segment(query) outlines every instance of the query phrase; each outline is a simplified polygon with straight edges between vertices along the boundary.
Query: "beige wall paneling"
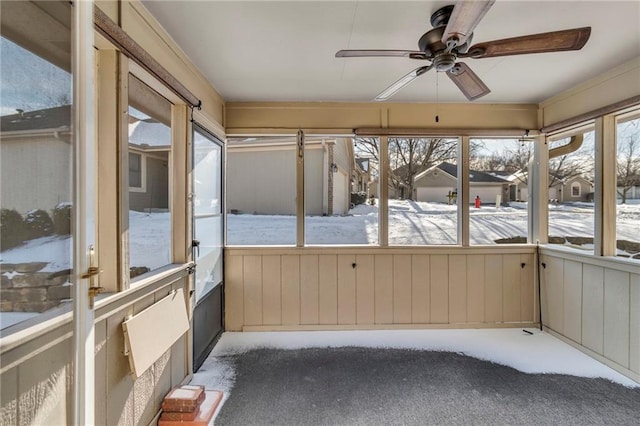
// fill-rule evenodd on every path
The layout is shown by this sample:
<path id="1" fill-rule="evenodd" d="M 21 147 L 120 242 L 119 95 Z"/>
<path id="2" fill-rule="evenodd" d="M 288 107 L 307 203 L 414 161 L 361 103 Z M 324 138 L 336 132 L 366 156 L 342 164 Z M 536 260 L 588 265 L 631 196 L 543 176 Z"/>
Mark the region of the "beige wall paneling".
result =
<path id="1" fill-rule="evenodd" d="M 119 12 L 118 14 L 120 2 L 119 0 L 95 0 L 95 5 L 99 7 L 99 9 L 103 11 L 110 19 L 117 23 L 118 23 L 119 19 Z"/>
<path id="2" fill-rule="evenodd" d="M 486 298 L 485 291 L 485 255 L 466 255 L 467 293 L 466 292 L 467 301 L 467 314 L 466 321 L 470 323 L 481 323 L 485 321 L 485 302 Z"/>
<path id="3" fill-rule="evenodd" d="M 430 256 L 415 254 L 411 256 L 411 268 L 412 298 L 411 303 L 412 323 L 421 324 L 425 324 L 429 323 L 430 317 Z"/>
<path id="4" fill-rule="evenodd" d="M 244 295 L 243 256 L 239 255 L 227 255 L 225 263 L 225 329 L 228 331 L 241 331 L 244 324 Z"/>
<path id="5" fill-rule="evenodd" d="M 268 325 L 280 325 L 282 322 L 282 310 L 281 271 L 281 256 L 277 255 L 266 255 L 262 257 L 262 274 L 263 272 L 262 295 L 263 324 Z"/>
<path id="6" fill-rule="evenodd" d="M 410 324 L 412 321 L 412 276 L 411 255 L 393 255 L 393 323 L 400 324 Z"/>
<path id="7" fill-rule="evenodd" d="M 243 256 L 244 298 L 244 320 L 243 325 L 262 325 L 262 256 Z"/>
<path id="8" fill-rule="evenodd" d="M 393 324 L 393 310 L 394 306 L 393 295 L 393 255 L 384 254 L 375 256 L 375 263 L 374 267 L 375 277 L 375 324 Z"/>
<path id="9" fill-rule="evenodd" d="M 128 315 L 133 315 L 133 305 L 119 311 L 108 317 L 106 321 L 107 335 L 107 411 L 106 421 L 107 425 L 124 424 L 128 425 L 134 424 L 133 397 L 133 380 L 130 374 L 130 369 L 128 360 L 124 353 L 124 336 L 122 330 L 122 323 Z"/>
<path id="10" fill-rule="evenodd" d="M 425 117 L 434 117 L 436 104 L 364 103 L 339 103 L 321 102 L 291 103 L 267 102 L 228 102 L 226 106 L 226 128 L 229 134 L 238 133 L 250 133 L 252 129 L 270 129 L 279 130 L 304 128 L 320 132 L 324 129 L 335 131 L 341 129 L 350 134 L 354 128 L 425 128 Z M 434 133 L 441 129 L 538 129 L 538 106 L 534 104 L 491 105 L 465 103 L 467 104 L 438 104 L 438 111 L 441 121 L 430 129 Z"/>
<path id="11" fill-rule="evenodd" d="M 3 372 L 0 378 L 2 384 L 0 387 L 0 400 L 1 404 L 0 411 L 0 424 L 5 425 L 19 425 L 18 414 L 18 367 L 15 367 Z"/>
<path id="12" fill-rule="evenodd" d="M 537 293 L 534 276 L 535 272 L 535 256 L 531 254 L 520 254 L 520 262 L 525 265 L 520 270 L 521 305 L 521 321 L 532 322 L 538 321 L 537 314 Z"/>
<path id="13" fill-rule="evenodd" d="M 546 261 L 547 277 L 546 299 L 543 303 L 548 304 L 548 317 L 546 321 L 547 325 L 552 329 L 562 334 L 564 333 L 564 316 L 563 312 L 564 304 L 564 260 L 558 258 L 548 257 Z"/>
<path id="14" fill-rule="evenodd" d="M 503 322 L 517 322 L 521 320 L 521 269 L 520 255 L 514 254 L 505 254 L 503 257 Z"/>
<path id="15" fill-rule="evenodd" d="M 630 279 L 630 357 L 629 368 L 636 373 L 640 374 L 640 274 L 631 274 Z"/>
<path id="16" fill-rule="evenodd" d="M 152 404 L 154 391 L 153 384 L 153 366 L 144 372 L 136 379 L 133 380 L 133 388 L 130 395 L 133 401 L 133 424 L 149 424 L 155 415 Z M 150 294 L 133 304 L 133 314 L 134 316 L 151 306 L 154 302 L 154 295 Z"/>
<path id="17" fill-rule="evenodd" d="M 356 255 L 356 324 L 375 324 L 375 272 L 374 255 Z"/>
<path id="18" fill-rule="evenodd" d="M 467 321 L 467 259 L 467 255 L 455 255 L 451 254 L 448 258 L 449 277 L 448 281 L 449 285 L 449 323 L 463 323 Z"/>
<path id="19" fill-rule="evenodd" d="M 630 305 L 629 301 L 630 291 L 630 274 L 626 272 L 609 269 L 604 270 L 604 356 L 627 368 L 629 367 L 629 327 L 630 313 L 629 309 Z"/>
<path id="20" fill-rule="evenodd" d="M 177 386 L 184 383 L 188 379 L 184 379 L 190 374 L 191 368 L 188 369 L 187 367 L 192 356 L 192 351 L 188 350 L 190 345 L 187 340 L 187 335 L 185 334 L 175 342 L 170 351 L 170 377 L 171 379 L 170 388 Z M 164 393 L 166 395 L 169 389 L 166 389 Z M 159 392 L 155 394 L 158 396 Z"/>
<path id="21" fill-rule="evenodd" d="M 178 339 L 172 346 L 170 352 L 170 387 L 164 390 L 165 395 L 171 387 L 181 384 L 186 380 L 190 378 L 193 371 L 192 360 L 193 356 L 192 351 L 192 342 L 190 334 L 188 333 Z M 188 284 L 189 276 L 176 281 L 171 285 L 171 290 L 176 290 L 180 288 L 186 289 Z M 188 294 L 184 295 L 189 298 Z M 157 391 L 156 396 L 159 395 Z"/>
<path id="22" fill-rule="evenodd" d="M 154 364 L 153 369 L 154 388 L 153 399 L 153 416 L 159 411 L 161 407 L 162 400 L 172 387 L 172 372 L 171 363 L 174 357 L 178 357 L 177 355 L 186 351 L 184 341 L 181 346 L 175 347 L 175 343 L 186 338 L 187 332 L 177 339 L 161 356 Z M 154 293 L 155 302 L 157 303 L 170 294 L 173 286 L 167 286 Z M 173 285 L 181 288 L 183 279 L 178 282 Z M 183 365 L 187 363 L 184 356 L 179 358 L 183 361 Z M 188 300 L 188 295 L 183 292 L 183 297 Z M 190 318 L 191 312 L 187 307 L 187 314 Z M 186 374 L 182 374 L 183 379 Z M 188 280 L 184 279 L 185 283 Z"/>
<path id="23" fill-rule="evenodd" d="M 430 323 L 449 323 L 449 297 L 448 256 L 439 254 L 430 256 Z"/>
<path id="24" fill-rule="evenodd" d="M 582 314 L 582 344 L 587 348 L 599 354 L 604 355 L 604 268 L 592 265 L 583 264 L 583 291 Z"/>
<path id="25" fill-rule="evenodd" d="M 337 255 L 319 255 L 319 324 L 337 324 L 338 318 L 337 312 L 338 300 L 337 262 Z"/>
<path id="26" fill-rule="evenodd" d="M 485 322 L 498 323 L 503 322 L 503 255 L 489 254 L 484 256 L 485 264 Z"/>
<path id="27" fill-rule="evenodd" d="M 107 370 L 108 366 L 107 347 L 107 320 L 102 320 L 94 324 L 95 342 L 95 403 L 95 417 L 96 425 L 106 425 L 107 417 L 107 396 L 108 392 L 107 383 Z M 5 382 L 3 380 L 3 387 Z"/>
<path id="28" fill-rule="evenodd" d="M 573 261 L 565 260 L 564 264 L 563 279 L 564 284 L 563 289 L 563 314 L 564 335 L 578 343 L 582 342 L 582 298 L 583 276 L 582 263 Z"/>
<path id="29" fill-rule="evenodd" d="M 71 387 L 68 381 L 71 377 L 72 343 L 66 339 L 47 350 L 31 358 L 18 366 L 18 394 L 19 424 L 26 425 L 57 425 L 70 424 L 73 416 L 71 402 Z M 2 388 L 5 385 L 3 376 Z"/>
<path id="30" fill-rule="evenodd" d="M 282 282 L 282 325 L 293 325 L 300 324 L 300 256 L 296 255 L 283 255 L 281 258 Z"/>
<path id="31" fill-rule="evenodd" d="M 356 271 L 357 266 L 355 255 L 337 255 L 337 276 L 338 280 L 337 307 L 337 314 L 338 324 L 356 324 Z M 356 267 L 354 268 L 354 263 Z"/>
<path id="32" fill-rule="evenodd" d="M 542 102 L 540 106 L 543 113 L 543 120 L 542 127 L 550 125 L 603 107 L 635 96 L 640 95 L 640 80 L 638 76 L 640 72 L 640 58 L 636 58 L 571 89 Z"/>
<path id="33" fill-rule="evenodd" d="M 319 262 L 318 255 L 301 255 L 300 259 L 300 316 L 301 324 L 319 324 Z"/>

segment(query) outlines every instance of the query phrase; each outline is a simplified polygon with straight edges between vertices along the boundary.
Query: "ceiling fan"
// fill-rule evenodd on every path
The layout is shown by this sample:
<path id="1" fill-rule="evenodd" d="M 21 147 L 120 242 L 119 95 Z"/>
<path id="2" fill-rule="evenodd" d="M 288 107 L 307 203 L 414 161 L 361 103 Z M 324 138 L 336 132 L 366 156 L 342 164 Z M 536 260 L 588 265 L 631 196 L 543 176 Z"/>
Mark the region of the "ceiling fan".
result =
<path id="1" fill-rule="evenodd" d="M 374 98 L 378 101 L 384 101 L 414 80 L 433 68 L 439 72 L 446 72 L 449 77 L 470 101 L 477 99 L 489 93 L 490 89 L 484 83 L 464 62 L 457 62 L 457 58 L 469 58 L 476 59 L 525 54 L 576 50 L 580 50 L 588 40 L 591 32 L 591 27 L 587 27 L 529 35 L 486 42 L 471 45 L 474 29 L 496 0 L 487 1 L 463 1 L 441 8 L 431 15 L 430 22 L 433 28 L 424 34 L 418 41 L 419 50 L 341 50 L 336 53 L 335 57 L 407 57 L 413 59 L 430 61 L 429 64 L 415 69 L 394 83 Z"/>

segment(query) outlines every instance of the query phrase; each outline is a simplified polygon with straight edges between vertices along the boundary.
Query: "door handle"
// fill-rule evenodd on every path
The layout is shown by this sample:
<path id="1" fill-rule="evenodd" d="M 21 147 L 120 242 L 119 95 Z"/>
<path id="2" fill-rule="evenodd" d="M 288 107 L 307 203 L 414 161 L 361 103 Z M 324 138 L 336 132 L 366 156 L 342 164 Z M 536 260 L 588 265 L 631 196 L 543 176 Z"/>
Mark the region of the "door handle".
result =
<path id="1" fill-rule="evenodd" d="M 81 279 L 89 279 L 89 286 L 88 290 L 89 298 L 89 305 L 90 309 L 94 309 L 94 304 L 95 298 L 98 294 L 104 291 L 104 287 L 96 286 L 95 283 L 95 278 L 102 272 L 96 264 L 95 266 L 95 250 L 93 244 L 89 248 L 89 255 L 90 265 L 85 273 L 81 274 Z"/>
<path id="2" fill-rule="evenodd" d="M 192 241 L 192 248 L 195 249 L 196 253 L 194 257 L 196 258 L 199 257 L 200 254 L 199 249 L 200 245 L 200 241 L 196 239 L 195 239 L 193 240 Z"/>

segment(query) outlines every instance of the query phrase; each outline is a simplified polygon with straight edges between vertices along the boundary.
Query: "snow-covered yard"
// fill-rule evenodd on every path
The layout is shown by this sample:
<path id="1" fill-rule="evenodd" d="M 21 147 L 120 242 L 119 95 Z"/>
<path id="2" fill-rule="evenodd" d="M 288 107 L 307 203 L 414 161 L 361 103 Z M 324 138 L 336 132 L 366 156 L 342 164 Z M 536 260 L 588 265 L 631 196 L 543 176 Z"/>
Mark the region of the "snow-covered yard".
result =
<path id="1" fill-rule="evenodd" d="M 389 243 L 393 245 L 420 245 L 457 244 L 457 206 L 440 203 L 417 202 L 409 200 L 389 200 Z M 378 210 L 376 206 L 358 205 L 346 216 L 306 216 L 306 244 L 378 244 Z M 243 215 L 227 215 L 227 244 L 232 245 L 295 245 L 295 216 Z M 526 236 L 528 215 L 526 203 L 510 203 L 509 207 L 498 207 L 486 204 L 479 209 L 470 208 L 470 244 L 495 244 L 495 239 Z M 594 204 L 577 203 L 550 206 L 549 222 L 550 236 L 566 236 L 593 237 L 594 221 Z M 637 241 L 640 228 L 640 203 L 618 206 L 617 230 L 619 239 Z"/>
<path id="2" fill-rule="evenodd" d="M 397 245 L 456 244 L 457 226 L 457 207 L 438 203 L 416 202 L 408 200 L 389 200 L 389 243 Z M 308 244 L 341 244 L 345 245 L 376 244 L 378 240 L 378 210 L 376 206 L 358 205 L 345 216 L 306 216 L 306 236 Z M 152 269 L 168 264 L 170 245 L 170 213 L 145 213 L 131 212 L 130 218 L 131 266 L 146 266 Z M 227 244 L 232 245 L 295 245 L 295 216 L 227 215 Z M 483 206 L 479 209 L 470 208 L 470 236 L 472 244 L 493 244 L 496 239 L 527 235 L 527 208 L 525 203 L 511 203 L 510 207 Z M 15 263 L 41 261 L 50 263 L 41 271 L 50 272 L 71 268 L 71 238 L 51 236 L 32 240 L 19 247 L 1 252 L 0 259 L 1 263 Z M 593 205 L 584 203 L 550 206 L 549 223 L 550 235 L 593 237 Z M 637 242 L 640 232 L 640 203 L 618 205 L 617 233 L 619 238 Z"/>

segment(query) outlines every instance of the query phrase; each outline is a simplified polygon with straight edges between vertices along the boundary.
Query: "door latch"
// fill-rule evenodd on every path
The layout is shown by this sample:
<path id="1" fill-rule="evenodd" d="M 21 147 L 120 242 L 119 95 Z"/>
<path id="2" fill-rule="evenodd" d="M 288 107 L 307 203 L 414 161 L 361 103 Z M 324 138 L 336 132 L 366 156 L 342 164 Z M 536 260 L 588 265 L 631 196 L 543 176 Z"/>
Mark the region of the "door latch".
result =
<path id="1" fill-rule="evenodd" d="M 102 272 L 99 267 L 95 265 L 95 250 L 93 244 L 89 248 L 89 262 L 90 266 L 88 267 L 87 272 L 83 273 L 80 277 L 83 279 L 89 279 L 89 286 L 88 290 L 89 298 L 89 305 L 90 309 L 94 309 L 94 304 L 95 298 L 98 294 L 104 291 L 104 287 L 96 286 L 95 283 L 95 278 Z"/>

